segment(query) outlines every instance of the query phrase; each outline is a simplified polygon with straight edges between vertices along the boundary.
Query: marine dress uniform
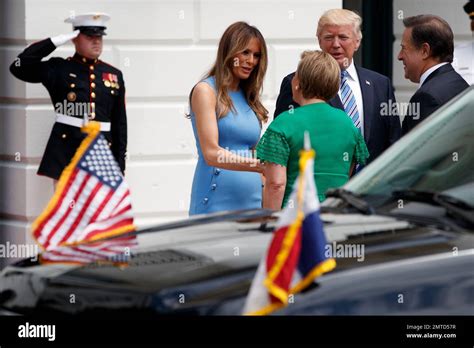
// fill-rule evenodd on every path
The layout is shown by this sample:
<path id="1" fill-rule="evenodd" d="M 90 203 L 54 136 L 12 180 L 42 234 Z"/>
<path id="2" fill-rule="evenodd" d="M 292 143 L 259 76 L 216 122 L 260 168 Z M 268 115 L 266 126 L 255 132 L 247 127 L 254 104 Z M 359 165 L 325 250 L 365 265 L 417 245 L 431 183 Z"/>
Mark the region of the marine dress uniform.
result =
<path id="1" fill-rule="evenodd" d="M 46 61 L 41 61 L 58 47 L 57 42 L 64 43 L 79 33 L 62 40 L 57 37 L 49 38 L 32 44 L 24 50 L 10 66 L 11 73 L 22 81 L 34 83 L 42 83 L 49 92 L 56 114 L 56 121 L 54 125 L 37 173 L 58 180 L 64 168 L 68 165 L 85 136 L 79 128 L 83 126 L 85 114 L 89 120 L 100 121 L 101 129 L 122 171 L 125 171 L 125 161 L 127 142 L 127 121 L 125 103 L 125 89 L 123 77 L 120 70 L 98 59 L 89 59 L 81 56 L 76 52 L 73 56 L 66 59 L 54 57 Z M 86 14 L 65 20 L 73 24 L 73 28 L 86 35 L 92 36 L 105 35 L 105 23 L 110 17 L 104 14 Z"/>

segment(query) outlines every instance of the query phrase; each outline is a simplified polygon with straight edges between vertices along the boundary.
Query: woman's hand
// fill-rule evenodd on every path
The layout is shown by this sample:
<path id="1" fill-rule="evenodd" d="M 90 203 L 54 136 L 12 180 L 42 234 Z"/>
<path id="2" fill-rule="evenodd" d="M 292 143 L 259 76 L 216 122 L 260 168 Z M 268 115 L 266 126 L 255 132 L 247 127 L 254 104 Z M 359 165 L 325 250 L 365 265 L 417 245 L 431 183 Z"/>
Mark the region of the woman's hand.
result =
<path id="1" fill-rule="evenodd" d="M 264 165 L 257 160 L 251 157 L 246 157 L 240 156 L 230 151 L 219 146 L 219 137 L 217 116 L 215 111 L 216 107 L 216 97 L 215 92 L 209 84 L 205 82 L 199 82 L 194 89 L 191 98 L 191 106 L 196 118 L 196 124 L 199 141 L 204 159 L 209 166 L 216 167 L 229 170 L 246 171 L 262 173 L 264 169 Z"/>
<path id="2" fill-rule="evenodd" d="M 256 166 L 255 166 L 257 170 L 256 171 L 264 176 L 265 176 L 265 170 L 266 166 L 264 162 L 260 162 L 260 160 L 257 160 L 257 162 Z"/>

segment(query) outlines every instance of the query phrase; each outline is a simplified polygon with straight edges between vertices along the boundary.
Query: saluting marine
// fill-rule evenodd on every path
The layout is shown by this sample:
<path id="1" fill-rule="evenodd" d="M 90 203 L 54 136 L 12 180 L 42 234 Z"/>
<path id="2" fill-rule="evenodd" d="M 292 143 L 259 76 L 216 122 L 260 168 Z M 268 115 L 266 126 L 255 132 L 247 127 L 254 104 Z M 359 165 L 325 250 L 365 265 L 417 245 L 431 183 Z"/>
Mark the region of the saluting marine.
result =
<path id="1" fill-rule="evenodd" d="M 56 121 L 54 125 L 37 173 L 58 180 L 64 168 L 68 165 L 85 136 L 80 129 L 83 125 L 85 114 L 88 119 L 100 122 L 101 131 L 107 140 L 114 156 L 123 173 L 125 169 L 125 161 L 127 142 L 127 122 L 125 102 L 125 87 L 121 71 L 98 59 L 102 52 L 103 42 L 102 38 L 105 34 L 105 22 L 110 19 L 109 15 L 98 13 L 69 17 L 64 22 L 72 24 L 74 32 L 46 39 L 32 44 L 25 49 L 10 66 L 11 73 L 21 80 L 33 83 L 42 83 L 49 92 L 56 114 Z M 75 55 L 66 59 L 54 57 L 42 62 L 42 59 L 70 40 L 75 44 Z"/>

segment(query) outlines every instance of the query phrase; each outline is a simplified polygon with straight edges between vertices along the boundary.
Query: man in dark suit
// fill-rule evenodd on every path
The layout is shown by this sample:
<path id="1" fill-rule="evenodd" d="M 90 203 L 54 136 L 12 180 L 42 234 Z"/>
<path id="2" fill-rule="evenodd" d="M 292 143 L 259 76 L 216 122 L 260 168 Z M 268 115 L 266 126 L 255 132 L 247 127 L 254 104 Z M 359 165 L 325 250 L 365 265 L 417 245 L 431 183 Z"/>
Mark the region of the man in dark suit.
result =
<path id="1" fill-rule="evenodd" d="M 370 153 L 369 163 L 377 157 L 400 137 L 400 121 L 395 106 L 395 99 L 391 83 L 389 78 L 373 71 L 356 66 L 353 61 L 353 56 L 359 47 L 362 37 L 360 26 L 362 21 L 361 17 L 352 11 L 341 9 L 333 9 L 324 13 L 318 22 L 317 35 L 321 49 L 330 54 L 338 62 L 343 74 L 339 93 L 332 99 L 328 103 L 334 107 L 344 110 L 352 119 L 356 127 L 360 129 L 363 135 Z M 291 73 L 282 80 L 280 92 L 277 101 L 274 117 L 299 105 L 293 101 L 291 89 L 291 81 L 295 73 Z"/>
<path id="2" fill-rule="evenodd" d="M 452 68 L 454 46 L 453 39 L 453 33 L 448 23 L 440 17 L 432 15 L 419 15 L 403 19 L 405 29 L 402 37 L 401 48 L 398 58 L 404 65 L 405 77 L 411 81 L 419 84 L 419 88 L 410 100 L 410 105 L 415 107 L 411 110 L 419 110 L 418 114 L 406 114 L 402 127 L 403 136 L 432 113 L 469 86 L 467 82 Z"/>
<path id="3" fill-rule="evenodd" d="M 11 73 L 20 80 L 32 83 L 42 83 L 49 92 L 56 114 L 56 119 L 37 173 L 58 180 L 65 167 L 68 165 L 85 136 L 81 131 L 84 115 L 100 124 L 100 128 L 106 139 L 123 173 L 124 172 L 127 141 L 127 122 L 125 102 L 125 89 L 122 71 L 98 59 L 102 52 L 106 21 L 111 17 L 106 14 L 94 13 L 69 17 L 64 21 L 72 24 L 73 32 L 45 39 L 31 44 L 17 57 L 10 67 Z M 70 40 L 74 43 L 76 51 L 74 56 L 66 59 L 54 57 L 44 61 L 42 59 Z"/>

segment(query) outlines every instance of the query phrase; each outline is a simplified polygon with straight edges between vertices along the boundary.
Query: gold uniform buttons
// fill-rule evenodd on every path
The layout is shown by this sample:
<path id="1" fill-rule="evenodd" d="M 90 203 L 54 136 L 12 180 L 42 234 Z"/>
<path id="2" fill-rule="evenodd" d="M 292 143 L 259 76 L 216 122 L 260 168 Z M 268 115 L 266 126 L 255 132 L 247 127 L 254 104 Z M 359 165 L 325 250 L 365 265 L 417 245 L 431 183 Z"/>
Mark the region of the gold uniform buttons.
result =
<path id="1" fill-rule="evenodd" d="M 73 83 L 71 83 L 70 86 L 70 88 L 75 88 L 75 84 Z"/>
<path id="2" fill-rule="evenodd" d="M 64 133 L 62 135 L 63 140 L 64 139 L 68 136 Z"/>
<path id="3" fill-rule="evenodd" d="M 114 95 L 115 93 L 115 91 L 113 90 L 111 90 L 111 94 Z"/>
<path id="4" fill-rule="evenodd" d="M 91 69 L 89 70 L 94 70 L 94 66 L 92 65 L 91 64 L 89 68 Z"/>
<path id="5" fill-rule="evenodd" d="M 82 60 L 85 64 L 86 60 L 87 62 L 86 58 L 83 57 Z"/>
<path id="6" fill-rule="evenodd" d="M 95 102 L 92 102 L 91 104 L 91 108 L 94 109 L 95 109 Z"/>
<path id="7" fill-rule="evenodd" d="M 90 77 L 91 80 L 94 80 L 95 79 L 95 75 L 93 74 L 91 74 Z"/>
<path id="8" fill-rule="evenodd" d="M 71 92 L 68 93 L 67 96 L 68 101 L 73 102 L 75 101 L 77 97 L 76 94 L 77 93 L 75 93 L 71 91 Z"/>
<path id="9" fill-rule="evenodd" d="M 93 81 L 91 84 L 91 88 L 95 88 L 96 86 L 96 85 Z"/>
<path id="10" fill-rule="evenodd" d="M 95 119 L 95 114 L 96 116 L 95 112 L 92 112 L 89 117 L 91 119 Z"/>
<path id="11" fill-rule="evenodd" d="M 92 98 L 96 98 L 96 94 L 93 92 L 92 91 L 91 96 Z"/>

